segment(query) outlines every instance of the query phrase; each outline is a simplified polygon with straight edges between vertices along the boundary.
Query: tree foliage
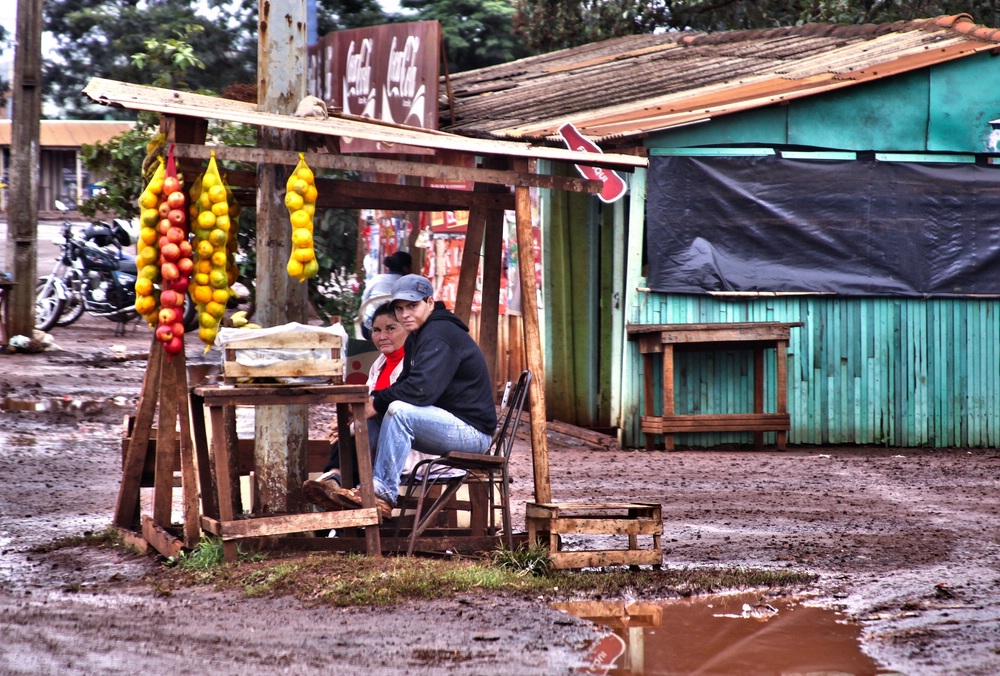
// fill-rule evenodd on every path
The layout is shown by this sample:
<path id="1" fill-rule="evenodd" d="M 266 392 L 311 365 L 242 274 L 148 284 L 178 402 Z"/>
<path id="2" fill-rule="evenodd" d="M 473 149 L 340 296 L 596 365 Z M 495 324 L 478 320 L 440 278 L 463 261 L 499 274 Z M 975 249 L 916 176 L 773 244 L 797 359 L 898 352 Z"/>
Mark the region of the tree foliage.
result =
<path id="1" fill-rule="evenodd" d="M 162 75 L 162 69 L 147 68 L 147 64 L 133 62 L 132 55 L 149 51 L 147 40 L 163 46 L 186 44 L 204 65 L 204 69 L 188 71 L 186 85 L 188 89 L 220 91 L 232 82 L 251 82 L 256 80 L 256 31 L 252 35 L 229 29 L 231 24 L 240 20 L 232 14 L 239 8 L 224 9 L 224 4 L 210 12 L 196 0 L 51 0 L 44 3 L 45 27 L 56 40 L 55 57 L 44 64 L 46 96 L 70 118 L 127 118 L 135 114 L 93 104 L 80 92 L 93 76 L 141 84 L 155 84 Z"/>
<path id="2" fill-rule="evenodd" d="M 402 0 L 401 7 L 414 10 L 414 14 L 407 16 L 406 20 L 436 20 L 440 22 L 448 63 L 449 72 L 459 72 L 507 62 L 527 56 L 531 53 L 513 31 L 515 9 L 512 0 Z"/>

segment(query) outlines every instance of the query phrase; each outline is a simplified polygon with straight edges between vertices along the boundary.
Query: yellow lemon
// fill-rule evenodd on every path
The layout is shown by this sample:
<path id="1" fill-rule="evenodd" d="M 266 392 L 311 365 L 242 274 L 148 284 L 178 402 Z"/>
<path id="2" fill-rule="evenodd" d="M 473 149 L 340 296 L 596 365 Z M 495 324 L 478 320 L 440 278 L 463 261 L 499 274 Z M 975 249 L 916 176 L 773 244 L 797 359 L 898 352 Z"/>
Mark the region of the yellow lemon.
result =
<path id="1" fill-rule="evenodd" d="M 216 303 L 215 301 L 206 304 L 205 312 L 211 315 L 218 320 L 224 316 L 226 307 L 225 304 Z"/>
<path id="2" fill-rule="evenodd" d="M 307 229 L 303 227 L 299 227 L 292 231 L 292 240 L 293 246 L 298 247 L 296 248 L 308 247 L 312 245 L 313 239 L 312 233 Z"/>
<path id="3" fill-rule="evenodd" d="M 209 200 L 214 203 L 224 203 L 226 200 L 226 190 L 224 186 L 220 184 L 217 184 L 210 187 L 208 191 Z"/>
<path id="4" fill-rule="evenodd" d="M 293 228 L 304 228 L 311 224 L 311 217 L 304 209 L 300 209 L 291 213 L 290 222 Z"/>
<path id="5" fill-rule="evenodd" d="M 293 257 L 289 259 L 285 269 L 290 277 L 299 278 L 303 272 L 303 264 Z"/>
<path id="6" fill-rule="evenodd" d="M 207 285 L 195 285 L 192 295 L 196 303 L 203 306 L 212 301 L 214 297 L 214 292 L 212 288 L 206 284 Z"/>
<path id="7" fill-rule="evenodd" d="M 310 248 L 297 248 L 293 250 L 293 255 L 296 260 L 302 263 L 307 263 L 315 258 L 315 253 L 313 248 L 309 247 Z"/>
<path id="8" fill-rule="evenodd" d="M 196 251 L 197 255 L 199 259 L 210 259 L 215 250 L 214 246 L 208 239 L 198 241 Z"/>
<path id="9" fill-rule="evenodd" d="M 158 196 L 148 189 L 141 193 L 139 200 L 140 206 L 144 209 L 153 209 L 157 207 L 159 202 Z"/>
<path id="10" fill-rule="evenodd" d="M 139 260 L 136 263 L 144 266 L 154 264 L 159 258 L 159 252 L 156 247 L 146 246 L 138 253 Z"/>
<path id="11" fill-rule="evenodd" d="M 194 275 L 193 279 L 196 285 L 200 287 L 208 287 L 210 279 L 209 273 L 198 272 Z M 211 265 L 209 260 L 209 270 L 211 270 Z M 204 302 L 208 302 L 207 300 Z"/>
<path id="12" fill-rule="evenodd" d="M 139 296 L 146 296 L 150 295 L 153 289 L 153 281 L 147 278 L 138 277 L 135 282 L 135 293 Z"/>
<path id="13" fill-rule="evenodd" d="M 296 170 L 295 174 L 298 178 L 303 180 L 310 184 L 314 183 L 314 172 L 307 165 L 303 164 Z"/>
<path id="14" fill-rule="evenodd" d="M 302 208 L 312 219 L 315 215 L 315 204 L 311 203 L 305 203 Z"/>
<path id="15" fill-rule="evenodd" d="M 213 203 L 211 210 L 216 217 L 227 216 L 229 211 L 228 205 L 225 201 Z"/>
<path id="16" fill-rule="evenodd" d="M 159 235 L 155 227 L 145 227 L 145 226 L 140 229 L 140 241 L 146 245 L 153 245 L 158 241 Z"/>
<path id="17" fill-rule="evenodd" d="M 293 191 L 287 191 L 285 197 L 285 204 L 290 213 L 302 208 L 304 201 L 301 195 Z"/>
<path id="18" fill-rule="evenodd" d="M 211 257 L 211 261 L 214 268 L 223 269 L 226 267 L 228 260 L 228 252 L 224 249 L 214 251 Z"/>
<path id="19" fill-rule="evenodd" d="M 224 231 L 228 232 L 230 229 L 231 220 L 229 215 L 219 215 L 216 220 L 215 227 Z"/>
<path id="20" fill-rule="evenodd" d="M 206 188 L 210 190 L 214 186 L 221 183 L 219 175 L 215 172 L 209 171 L 204 174 L 202 181 L 202 189 L 205 190 Z"/>
<path id="21" fill-rule="evenodd" d="M 157 196 L 161 195 L 163 188 L 163 177 L 154 177 L 147 186 L 147 190 Z"/>
<path id="22" fill-rule="evenodd" d="M 296 178 L 291 181 L 291 189 L 296 193 L 304 197 L 310 185 L 304 180 L 300 178 Z"/>
<path id="23" fill-rule="evenodd" d="M 206 311 L 202 311 L 199 315 L 199 323 L 200 327 L 205 328 L 212 328 L 216 327 L 217 323 L 217 319 L 213 315 Z"/>
<path id="24" fill-rule="evenodd" d="M 318 273 L 319 269 L 319 265 L 316 259 L 312 259 L 304 265 L 303 274 L 303 278 L 309 278 L 314 277 Z"/>
<path id="25" fill-rule="evenodd" d="M 216 220 L 216 216 L 210 211 L 202 211 L 198 217 L 198 224 L 200 228 L 209 229 L 215 226 Z"/>

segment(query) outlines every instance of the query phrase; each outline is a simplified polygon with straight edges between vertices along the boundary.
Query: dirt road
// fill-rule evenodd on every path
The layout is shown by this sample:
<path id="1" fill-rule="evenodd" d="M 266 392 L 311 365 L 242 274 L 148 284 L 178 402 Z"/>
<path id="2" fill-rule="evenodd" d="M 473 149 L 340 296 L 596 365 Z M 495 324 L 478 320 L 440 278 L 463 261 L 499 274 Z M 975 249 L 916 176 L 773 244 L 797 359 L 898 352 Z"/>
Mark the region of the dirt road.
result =
<path id="1" fill-rule="evenodd" d="M 150 337 L 145 329 L 114 338 L 110 322 L 86 317 L 79 325 L 52 333 L 62 350 L 35 355 L 0 355 L 0 440 L 0 674 L 153 673 L 196 670 L 217 673 L 327 673 L 347 670 L 372 673 L 533 674 L 568 673 L 602 631 L 537 603 L 484 595 L 386 610 L 311 610 L 292 600 L 242 599 L 211 591 L 186 589 L 161 597 L 142 579 L 156 563 L 79 547 L 34 555 L 28 548 L 62 537 L 101 530 L 110 523 L 120 479 L 120 432 L 123 415 L 134 412 Z M 793 448 L 786 452 L 600 452 L 554 443 L 550 455 L 553 495 L 558 501 L 639 501 L 664 505 L 664 563 L 669 566 L 732 565 L 803 570 L 818 573 L 817 602 L 843 606 L 863 627 L 864 650 L 887 669 L 909 674 L 991 674 L 1000 672 L 1000 453 L 996 449 L 956 450 L 841 448 Z M 522 442 L 514 459 L 515 527 L 523 527 L 523 503 L 531 498 L 530 452 Z M 11 410 L 12 402 L 42 402 L 48 411 Z M 192 345 L 189 362 L 203 358 Z"/>

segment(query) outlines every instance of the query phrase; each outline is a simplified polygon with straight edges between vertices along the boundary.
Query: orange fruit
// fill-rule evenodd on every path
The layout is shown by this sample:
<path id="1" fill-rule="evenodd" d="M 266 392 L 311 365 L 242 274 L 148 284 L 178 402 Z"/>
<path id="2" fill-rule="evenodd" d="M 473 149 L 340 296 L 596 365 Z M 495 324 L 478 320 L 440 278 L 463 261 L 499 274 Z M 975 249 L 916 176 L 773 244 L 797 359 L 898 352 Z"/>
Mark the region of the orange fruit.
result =
<path id="1" fill-rule="evenodd" d="M 195 273 L 209 274 L 212 270 L 212 264 L 210 258 L 208 259 L 201 259 L 195 263 Z"/>
<path id="2" fill-rule="evenodd" d="M 155 312 L 157 305 L 157 301 L 155 297 L 150 295 L 145 295 L 137 297 L 135 305 L 136 311 L 141 315 L 145 316 Z"/>
<path id="3" fill-rule="evenodd" d="M 213 203 L 211 210 L 216 217 L 227 216 L 229 211 L 228 205 L 225 201 Z"/>
<path id="4" fill-rule="evenodd" d="M 314 185 L 310 185 L 304 194 L 304 198 L 307 203 L 311 204 L 315 204 L 318 197 L 318 190 Z"/>
<path id="5" fill-rule="evenodd" d="M 213 327 L 204 327 L 199 330 L 199 339 L 207 345 L 213 345 L 218 331 Z"/>
<path id="6" fill-rule="evenodd" d="M 304 164 L 300 165 L 294 175 L 310 184 L 314 183 L 314 173 L 311 168 Z"/>
<path id="7" fill-rule="evenodd" d="M 217 319 L 213 315 L 206 311 L 204 311 L 199 314 L 199 326 L 203 328 L 214 328 L 217 324 Z"/>
<path id="8" fill-rule="evenodd" d="M 207 285 L 197 285 L 193 287 L 192 296 L 197 304 L 201 305 L 205 305 L 214 299 L 213 289 Z"/>
<path id="9" fill-rule="evenodd" d="M 143 244 L 148 245 L 154 245 L 158 240 L 159 234 L 155 227 L 147 227 L 143 226 L 140 230 L 140 239 Z"/>
<path id="10" fill-rule="evenodd" d="M 315 258 L 305 264 L 303 270 L 303 278 L 309 278 L 313 277 L 319 272 L 319 264 Z"/>
<path id="11" fill-rule="evenodd" d="M 304 196 L 310 185 L 304 180 L 300 178 L 294 178 L 291 182 L 291 190 L 300 195 Z"/>
<path id="12" fill-rule="evenodd" d="M 202 228 L 209 229 L 215 225 L 216 221 L 216 215 L 211 211 L 202 211 L 198 217 L 198 226 Z"/>
<path id="13" fill-rule="evenodd" d="M 138 253 L 137 265 L 141 265 L 143 266 L 153 264 L 159 259 L 159 250 L 155 247 L 149 246 L 145 246 Z"/>
<path id="14" fill-rule="evenodd" d="M 293 230 L 292 235 L 292 242 L 294 247 L 302 248 L 303 247 L 308 247 L 312 245 L 313 239 L 312 233 L 307 228 L 300 227 Z M 295 213 L 302 213 L 301 210 Z"/>
<path id="15" fill-rule="evenodd" d="M 224 316 L 226 307 L 225 304 L 217 303 L 213 301 L 206 305 L 205 312 L 217 319 L 220 319 Z"/>
<path id="16" fill-rule="evenodd" d="M 193 280 L 196 285 L 200 287 L 209 287 L 209 282 L 210 280 L 209 273 L 198 272 L 193 276 Z M 211 271 L 210 260 L 209 262 L 209 268 Z M 204 301 L 208 303 L 208 300 Z"/>
<path id="17" fill-rule="evenodd" d="M 297 248 L 293 250 L 293 255 L 296 260 L 304 264 L 316 258 L 315 257 L 315 253 L 312 247 L 306 248 Z"/>
<path id="18" fill-rule="evenodd" d="M 220 228 L 215 228 L 209 232 L 208 242 L 214 247 L 222 247 L 226 245 L 228 237 L 228 233 Z"/>
<path id="19" fill-rule="evenodd" d="M 224 249 L 214 251 L 211 257 L 211 261 L 214 268 L 223 269 L 227 266 L 228 258 L 228 252 Z"/>
<path id="20" fill-rule="evenodd" d="M 146 296 L 150 295 L 153 289 L 153 283 L 151 279 L 142 277 L 138 277 L 135 282 L 135 293 L 139 296 Z"/>
<path id="21" fill-rule="evenodd" d="M 312 220 L 308 212 L 303 209 L 299 209 L 291 213 L 290 218 L 290 222 L 293 229 L 299 229 L 309 227 Z"/>
<path id="22" fill-rule="evenodd" d="M 221 215 L 216 218 L 215 228 L 223 230 L 224 232 L 228 232 L 230 229 L 231 220 L 229 215 Z"/>
<path id="23" fill-rule="evenodd" d="M 206 239 L 198 241 L 196 250 L 197 256 L 201 259 L 210 259 L 215 250 L 215 249 L 211 242 Z"/>
<path id="24" fill-rule="evenodd" d="M 217 303 L 226 304 L 230 297 L 230 292 L 228 287 L 224 289 L 214 289 L 212 293 L 212 301 Z M 228 281 L 228 274 L 227 279 Z"/>
<path id="25" fill-rule="evenodd" d="M 228 288 L 228 277 L 226 271 L 222 269 L 213 269 L 209 276 L 209 283 L 213 289 L 224 289 Z"/>
<path id="26" fill-rule="evenodd" d="M 224 186 L 220 184 L 217 184 L 210 187 L 208 191 L 209 200 L 214 203 L 225 203 L 227 196 L 226 190 Z"/>

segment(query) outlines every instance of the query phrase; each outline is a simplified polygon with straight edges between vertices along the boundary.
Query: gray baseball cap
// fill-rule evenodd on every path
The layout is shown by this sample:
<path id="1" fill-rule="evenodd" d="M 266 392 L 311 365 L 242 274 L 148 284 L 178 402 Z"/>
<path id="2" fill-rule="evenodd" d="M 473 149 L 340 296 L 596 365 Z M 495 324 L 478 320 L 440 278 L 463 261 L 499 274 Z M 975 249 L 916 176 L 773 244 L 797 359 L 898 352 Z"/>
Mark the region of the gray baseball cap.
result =
<path id="1" fill-rule="evenodd" d="M 416 301 L 420 301 L 433 296 L 433 288 L 429 280 L 420 275 L 414 274 L 409 274 L 402 277 L 395 281 L 392 288 L 392 297 L 391 301 L 403 300 L 412 302 Z"/>

